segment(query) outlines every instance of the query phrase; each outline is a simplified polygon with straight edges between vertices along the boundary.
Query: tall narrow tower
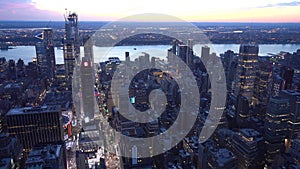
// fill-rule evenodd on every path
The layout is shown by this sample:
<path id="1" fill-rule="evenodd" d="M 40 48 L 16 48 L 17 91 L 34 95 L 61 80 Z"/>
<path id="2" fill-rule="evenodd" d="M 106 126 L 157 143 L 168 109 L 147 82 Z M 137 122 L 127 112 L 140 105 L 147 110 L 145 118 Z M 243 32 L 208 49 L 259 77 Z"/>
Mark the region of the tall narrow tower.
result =
<path id="1" fill-rule="evenodd" d="M 258 64 L 258 53 L 259 49 L 257 45 L 241 45 L 240 47 L 238 59 L 238 64 L 237 71 L 235 79 L 235 88 L 234 93 L 236 97 L 240 94 L 245 97 L 246 97 L 249 103 L 251 103 L 254 89 L 254 86 L 256 75 Z"/>
<path id="2" fill-rule="evenodd" d="M 95 108 L 95 103 L 94 90 L 95 92 L 94 86 L 95 82 L 94 71 L 93 49 L 93 45 L 92 40 L 88 40 L 88 37 L 86 37 L 84 47 L 84 57 L 82 58 L 81 67 L 81 75 L 80 73 L 81 78 L 81 82 L 83 110 L 85 117 L 84 119 L 86 123 L 87 123 L 91 122 L 94 118 Z"/>
<path id="3" fill-rule="evenodd" d="M 66 75 L 69 79 L 70 78 L 73 76 L 73 70 L 75 66 L 75 64 L 79 62 L 80 58 L 80 42 L 79 38 L 78 19 L 78 15 L 75 13 L 69 13 L 67 17 L 65 19 L 65 34 L 63 42 L 64 44 L 63 48 L 64 54 L 64 59 Z"/>

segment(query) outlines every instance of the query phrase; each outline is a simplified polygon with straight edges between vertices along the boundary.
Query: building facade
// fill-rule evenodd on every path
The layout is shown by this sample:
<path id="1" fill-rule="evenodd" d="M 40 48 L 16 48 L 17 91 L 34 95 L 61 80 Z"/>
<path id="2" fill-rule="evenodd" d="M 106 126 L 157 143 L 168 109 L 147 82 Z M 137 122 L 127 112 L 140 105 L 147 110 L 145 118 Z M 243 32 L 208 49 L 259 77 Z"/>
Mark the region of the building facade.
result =
<path id="1" fill-rule="evenodd" d="M 236 97 L 239 93 L 240 94 L 247 98 L 250 104 L 252 102 L 252 98 L 254 89 L 254 86 L 258 64 L 258 53 L 259 49 L 257 45 L 241 45 L 239 50 L 238 63 L 237 71 L 235 79 L 235 86 L 234 93 Z"/>
<path id="2" fill-rule="evenodd" d="M 69 13 L 67 17 L 65 19 L 65 36 L 63 42 L 64 43 L 63 46 L 64 60 L 66 76 L 68 77 L 72 77 L 73 76 L 73 72 L 75 65 L 80 58 L 80 42 L 79 38 L 78 19 L 78 15 L 75 13 Z"/>
<path id="3" fill-rule="evenodd" d="M 7 114 L 7 123 L 8 133 L 13 136 L 16 136 L 20 141 L 24 148 L 25 152 L 29 152 L 31 148 L 37 144 L 41 143 L 52 142 L 58 142 L 63 141 L 63 131 L 62 118 L 61 111 L 59 106 L 45 106 L 41 107 L 27 107 L 11 109 Z"/>
<path id="4" fill-rule="evenodd" d="M 51 79 L 53 79 L 55 76 L 55 68 L 56 66 L 54 48 L 53 37 L 53 33 L 52 29 L 49 29 L 47 28 L 40 34 L 36 36 L 37 38 L 41 40 L 40 42 L 36 43 L 35 48 L 36 49 L 37 63 L 39 75 L 41 77 L 45 77 Z"/>

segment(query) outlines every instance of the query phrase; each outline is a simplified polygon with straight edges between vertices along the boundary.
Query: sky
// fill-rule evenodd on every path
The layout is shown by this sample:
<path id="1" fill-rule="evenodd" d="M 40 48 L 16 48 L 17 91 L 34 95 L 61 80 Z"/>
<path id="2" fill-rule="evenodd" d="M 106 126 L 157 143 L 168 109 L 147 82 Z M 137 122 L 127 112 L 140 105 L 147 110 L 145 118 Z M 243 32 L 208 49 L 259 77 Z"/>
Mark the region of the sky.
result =
<path id="1" fill-rule="evenodd" d="M 36 21 L 63 21 L 64 19 L 65 9 L 66 10 L 78 13 L 80 21 L 113 21 L 136 14 L 151 13 L 166 14 L 176 17 L 185 21 L 200 22 L 300 22 L 300 1 L 290 0 L 206 0 L 134 0 L 0 0 L 0 20 L 13 20 Z"/>

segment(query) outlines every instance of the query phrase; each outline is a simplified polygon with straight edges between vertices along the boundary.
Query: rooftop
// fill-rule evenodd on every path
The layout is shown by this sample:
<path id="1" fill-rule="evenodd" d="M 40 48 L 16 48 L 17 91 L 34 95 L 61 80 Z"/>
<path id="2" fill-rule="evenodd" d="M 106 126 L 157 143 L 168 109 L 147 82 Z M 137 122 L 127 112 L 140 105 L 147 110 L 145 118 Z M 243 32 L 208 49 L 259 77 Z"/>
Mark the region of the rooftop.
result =
<path id="1" fill-rule="evenodd" d="M 249 137 L 257 137 L 261 135 L 259 132 L 253 129 L 240 129 L 240 131 L 244 136 Z"/>
<path id="2" fill-rule="evenodd" d="M 236 158 L 234 154 L 230 151 L 224 148 L 220 149 L 216 150 L 218 151 L 213 151 L 211 152 L 214 158 L 218 164 L 220 166 L 224 166 L 228 163 L 232 162 L 232 161 L 236 160 Z"/>
<path id="3" fill-rule="evenodd" d="M 60 155 L 63 148 L 62 145 L 48 145 L 44 146 L 41 146 L 32 148 L 32 150 L 30 151 L 28 159 L 26 161 L 26 165 L 28 165 L 38 163 L 42 163 L 49 160 L 53 160 L 59 158 L 61 158 Z"/>
<path id="4" fill-rule="evenodd" d="M 61 110 L 60 106 L 56 105 L 54 106 L 49 106 L 33 107 L 28 107 L 16 108 L 9 110 L 9 113 L 8 111 L 7 116 L 16 115 L 28 114 L 32 114 L 44 112 L 59 112 Z"/>

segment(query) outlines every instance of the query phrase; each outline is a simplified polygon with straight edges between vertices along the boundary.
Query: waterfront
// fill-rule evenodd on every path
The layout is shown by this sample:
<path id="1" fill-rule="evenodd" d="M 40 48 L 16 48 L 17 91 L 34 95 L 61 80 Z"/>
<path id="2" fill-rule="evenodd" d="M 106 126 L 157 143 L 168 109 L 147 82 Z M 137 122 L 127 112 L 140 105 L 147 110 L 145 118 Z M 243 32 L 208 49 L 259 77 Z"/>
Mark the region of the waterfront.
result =
<path id="1" fill-rule="evenodd" d="M 106 61 L 110 57 L 118 57 L 122 60 L 124 60 L 126 51 L 130 52 L 131 59 L 135 59 L 137 57 L 143 52 L 148 52 L 152 57 L 166 58 L 167 54 L 167 50 L 172 46 L 166 45 L 148 45 L 146 46 L 117 46 L 112 48 L 106 47 L 94 47 L 94 58 L 95 62 Z M 0 57 L 4 57 L 8 60 L 13 59 L 17 61 L 19 58 L 23 59 L 26 64 L 31 61 L 36 56 L 35 47 L 33 46 L 15 46 L 14 49 L 4 50 L 0 50 Z M 264 45 L 259 45 L 259 56 L 267 56 L 269 53 L 276 54 L 282 51 L 292 53 L 297 51 L 297 49 L 300 49 L 300 44 L 268 44 Z M 210 45 L 211 49 L 211 53 L 214 52 L 218 54 L 218 55 L 228 50 L 232 50 L 237 53 L 238 53 L 240 45 L 236 44 L 213 44 L 215 45 Z M 59 48 L 55 48 L 56 64 L 63 64 L 63 51 Z M 194 50 L 198 56 L 201 52 L 201 46 L 195 44 Z M 81 47 L 81 55 L 83 55 L 83 47 Z"/>

